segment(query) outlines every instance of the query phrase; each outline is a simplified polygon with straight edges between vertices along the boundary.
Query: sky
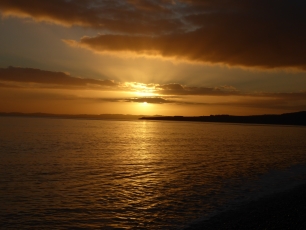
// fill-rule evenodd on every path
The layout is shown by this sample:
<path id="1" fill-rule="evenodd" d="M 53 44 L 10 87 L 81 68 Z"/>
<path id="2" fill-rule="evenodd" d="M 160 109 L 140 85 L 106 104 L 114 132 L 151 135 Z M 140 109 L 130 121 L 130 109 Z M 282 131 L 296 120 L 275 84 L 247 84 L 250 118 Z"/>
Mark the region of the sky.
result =
<path id="1" fill-rule="evenodd" d="M 306 2 L 301 0 L 113 0 L 0 0 L 0 112 L 17 112 L 32 113 L 37 112 L 61 114 L 124 114 L 147 115 L 172 115 L 197 116 L 215 114 L 248 115 L 257 114 L 276 114 L 306 110 Z"/>

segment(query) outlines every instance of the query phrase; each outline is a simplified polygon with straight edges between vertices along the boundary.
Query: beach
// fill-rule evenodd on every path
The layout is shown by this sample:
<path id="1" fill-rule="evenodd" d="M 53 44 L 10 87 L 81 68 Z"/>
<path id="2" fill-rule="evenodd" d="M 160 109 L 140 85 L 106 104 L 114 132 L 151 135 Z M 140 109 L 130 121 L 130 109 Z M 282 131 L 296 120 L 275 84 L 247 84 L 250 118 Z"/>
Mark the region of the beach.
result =
<path id="1" fill-rule="evenodd" d="M 268 230 L 273 229 L 286 229 L 299 230 L 306 229 L 306 183 L 293 189 L 285 192 L 278 193 L 261 198 L 260 199 L 244 205 L 235 210 L 227 211 L 213 217 L 208 220 L 194 224 L 185 230 L 198 230 L 203 229 L 207 230 L 224 229 L 230 230 L 247 229 L 249 230 L 254 229 L 264 229 Z"/>

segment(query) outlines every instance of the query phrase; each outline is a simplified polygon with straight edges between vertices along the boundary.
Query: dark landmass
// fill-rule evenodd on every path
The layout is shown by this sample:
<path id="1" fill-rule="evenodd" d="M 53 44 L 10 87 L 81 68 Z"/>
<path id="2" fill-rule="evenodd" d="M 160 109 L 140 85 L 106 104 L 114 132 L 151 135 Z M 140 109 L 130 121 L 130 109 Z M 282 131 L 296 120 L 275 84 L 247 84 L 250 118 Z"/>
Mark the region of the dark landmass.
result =
<path id="1" fill-rule="evenodd" d="M 292 125 L 301 125 L 306 126 L 306 111 L 302 111 L 300 112 L 288 113 L 277 115 L 260 115 L 244 116 L 222 115 L 199 116 L 195 117 L 173 116 L 163 116 L 145 117 L 139 118 L 145 120 L 158 120 L 177 121 L 181 121 L 204 122 L 213 122 L 236 123 L 259 124 L 269 124 Z"/>
<path id="2" fill-rule="evenodd" d="M 260 230 L 277 230 L 281 229 L 292 230 L 306 230 L 306 185 L 302 185 L 289 191 L 274 194 L 242 206 L 238 209 L 224 212 L 209 219 L 209 220 L 196 223 L 185 229 L 186 230 Z"/>
<path id="3" fill-rule="evenodd" d="M 69 114 L 59 114 L 39 113 L 22 113 L 16 112 L 6 113 L 2 112 L 1 114 L 0 112 L 0 118 L 1 116 L 20 117 L 29 117 L 48 118 L 55 118 L 74 119 L 89 119 L 96 120 L 115 119 L 138 119 L 142 117 L 143 117 L 143 115 L 139 115 L 119 114 L 102 114 L 98 115 L 82 114 L 75 114 L 77 115 Z"/>
<path id="4" fill-rule="evenodd" d="M 21 117 L 28 117 L 51 118 L 78 119 L 90 119 L 94 120 L 117 119 L 131 119 L 154 120 L 179 121 L 204 122 L 213 122 L 236 123 L 259 124 L 270 124 L 293 125 L 299 125 L 306 126 L 306 111 L 300 111 L 302 112 L 288 113 L 277 115 L 258 115 L 244 116 L 222 115 L 198 116 L 189 117 L 179 116 L 163 116 L 159 115 L 151 116 L 138 115 L 122 114 L 102 114 L 98 115 L 86 114 L 60 114 L 38 113 L 30 113 L 10 112 L 8 113 L 4 112 L 0 112 L 0 116 Z"/>

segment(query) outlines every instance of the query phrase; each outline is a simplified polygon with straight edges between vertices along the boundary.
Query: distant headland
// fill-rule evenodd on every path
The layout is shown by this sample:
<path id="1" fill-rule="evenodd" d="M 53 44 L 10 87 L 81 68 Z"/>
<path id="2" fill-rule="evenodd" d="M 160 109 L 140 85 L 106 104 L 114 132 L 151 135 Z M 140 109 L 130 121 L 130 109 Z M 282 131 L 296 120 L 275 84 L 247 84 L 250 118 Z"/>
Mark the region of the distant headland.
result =
<path id="1" fill-rule="evenodd" d="M 299 125 L 306 126 L 306 111 L 299 111 L 301 112 L 287 113 L 276 115 L 256 115 L 244 116 L 222 115 L 198 116 L 191 117 L 191 116 L 187 117 L 183 116 L 157 116 L 143 117 L 139 119 L 146 120 L 155 120 L 178 121 L 202 122 L 212 122 L 235 123 L 258 124 L 268 124 L 291 125 Z"/>
<path id="2" fill-rule="evenodd" d="M 62 114 L 42 113 L 29 113 L 11 112 L 5 113 L 7 112 L 0 112 L 0 118 L 1 116 L 20 117 L 28 117 L 47 118 L 53 118 L 72 119 L 89 119 L 96 120 L 115 119 L 138 119 L 144 116 L 145 115 L 141 115 L 121 114 L 72 114 Z"/>
<path id="3" fill-rule="evenodd" d="M 28 113 L 10 112 L 8 113 L 4 112 L 0 112 L 0 117 L 6 116 L 15 117 L 27 117 L 50 118 L 73 119 L 103 120 L 110 119 L 117 119 L 128 120 L 132 119 L 170 121 L 178 121 L 201 122 L 207 122 L 230 123 L 235 123 L 258 124 L 267 124 L 290 125 L 297 125 L 306 126 L 306 111 L 301 111 L 299 112 L 287 113 L 276 115 L 258 115 L 240 116 L 221 114 L 223 115 L 197 116 L 163 116 L 159 115 L 151 116 L 140 115 L 122 114 L 101 114 L 97 115 L 87 114 L 61 114 L 39 113 Z"/>

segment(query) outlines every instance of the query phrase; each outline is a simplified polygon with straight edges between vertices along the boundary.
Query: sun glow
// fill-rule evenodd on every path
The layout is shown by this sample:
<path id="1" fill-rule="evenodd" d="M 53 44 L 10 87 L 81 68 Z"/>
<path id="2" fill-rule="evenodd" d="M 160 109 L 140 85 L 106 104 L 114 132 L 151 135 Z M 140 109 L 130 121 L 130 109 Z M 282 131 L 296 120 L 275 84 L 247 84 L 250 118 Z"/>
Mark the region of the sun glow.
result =
<path id="1" fill-rule="evenodd" d="M 123 87 L 130 91 L 134 92 L 138 97 L 147 97 L 158 96 L 158 94 L 154 92 L 156 91 L 156 85 L 154 84 L 147 84 L 136 82 L 125 82 L 123 85 Z"/>
<path id="2" fill-rule="evenodd" d="M 150 115 L 154 114 L 155 109 L 155 105 L 152 104 L 147 102 L 144 102 L 140 103 L 132 103 L 134 108 L 133 107 L 133 112 L 134 110 L 135 114 L 146 115 Z"/>
<path id="3" fill-rule="evenodd" d="M 141 103 L 139 103 L 139 107 L 140 107 L 144 110 L 148 110 L 152 108 L 152 105 L 149 103 L 145 101 Z"/>
<path id="4" fill-rule="evenodd" d="M 137 91 L 135 92 L 137 96 L 142 97 L 148 97 L 157 96 L 158 94 L 151 92 L 139 91 Z"/>

